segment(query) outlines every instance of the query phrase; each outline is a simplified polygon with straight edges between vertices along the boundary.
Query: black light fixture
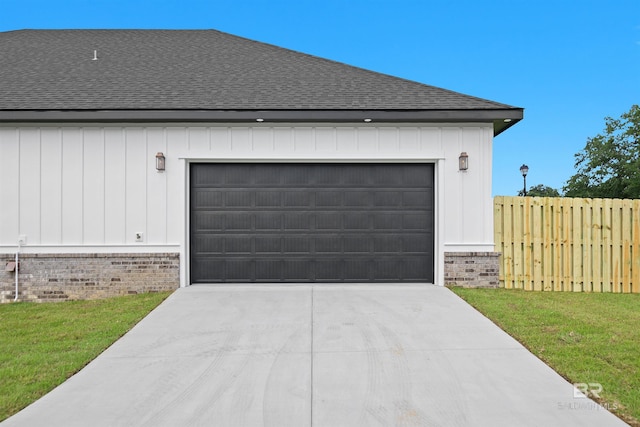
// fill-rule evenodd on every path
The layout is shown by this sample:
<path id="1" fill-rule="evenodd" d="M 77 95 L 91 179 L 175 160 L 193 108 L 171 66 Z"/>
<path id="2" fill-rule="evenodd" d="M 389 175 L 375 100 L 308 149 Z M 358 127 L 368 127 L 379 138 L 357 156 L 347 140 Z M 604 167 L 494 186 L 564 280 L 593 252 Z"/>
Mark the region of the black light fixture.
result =
<path id="1" fill-rule="evenodd" d="M 467 171 L 468 169 L 469 164 L 468 161 L 468 155 L 466 152 L 462 152 L 459 157 L 459 170 L 462 171 Z"/>
<path id="2" fill-rule="evenodd" d="M 162 172 L 165 171 L 165 157 L 163 153 L 159 151 L 156 155 L 156 168 L 158 172 Z"/>
<path id="3" fill-rule="evenodd" d="M 520 171 L 523 177 L 524 182 L 523 191 L 523 196 L 525 196 L 527 195 L 526 184 L 526 177 L 528 173 L 529 169 L 527 165 L 525 164 L 524 164 L 520 167 Z"/>

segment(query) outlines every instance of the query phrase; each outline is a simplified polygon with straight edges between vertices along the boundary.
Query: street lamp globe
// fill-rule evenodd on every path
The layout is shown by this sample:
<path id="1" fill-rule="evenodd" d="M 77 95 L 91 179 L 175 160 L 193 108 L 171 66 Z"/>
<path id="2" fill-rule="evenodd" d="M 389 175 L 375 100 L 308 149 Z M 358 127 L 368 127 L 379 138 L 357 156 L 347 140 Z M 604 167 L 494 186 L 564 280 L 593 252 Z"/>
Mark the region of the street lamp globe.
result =
<path id="1" fill-rule="evenodd" d="M 524 184 L 522 194 L 524 195 L 522 196 L 527 196 L 526 179 L 527 174 L 529 170 L 528 166 L 525 164 L 524 164 L 520 167 L 520 171 L 523 177 Z"/>

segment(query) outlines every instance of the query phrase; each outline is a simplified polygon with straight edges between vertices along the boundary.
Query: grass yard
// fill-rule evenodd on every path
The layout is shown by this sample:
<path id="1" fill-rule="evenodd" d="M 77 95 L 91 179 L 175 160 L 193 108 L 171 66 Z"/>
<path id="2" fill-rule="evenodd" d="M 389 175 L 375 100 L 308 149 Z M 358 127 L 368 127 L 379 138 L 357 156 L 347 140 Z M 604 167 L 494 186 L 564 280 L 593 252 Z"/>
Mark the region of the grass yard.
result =
<path id="1" fill-rule="evenodd" d="M 516 339 L 571 383 L 598 383 L 602 385 L 599 402 L 606 405 L 629 424 L 640 427 L 640 295 L 634 294 L 542 292 L 500 289 L 478 289 L 452 288 L 452 290 Z"/>
<path id="2" fill-rule="evenodd" d="M 0 422 L 15 413 L 51 390 L 78 371 L 129 330 L 167 297 L 170 293 L 165 292 L 118 297 L 100 300 L 53 303 L 13 303 L 0 305 L 0 409 Z"/>

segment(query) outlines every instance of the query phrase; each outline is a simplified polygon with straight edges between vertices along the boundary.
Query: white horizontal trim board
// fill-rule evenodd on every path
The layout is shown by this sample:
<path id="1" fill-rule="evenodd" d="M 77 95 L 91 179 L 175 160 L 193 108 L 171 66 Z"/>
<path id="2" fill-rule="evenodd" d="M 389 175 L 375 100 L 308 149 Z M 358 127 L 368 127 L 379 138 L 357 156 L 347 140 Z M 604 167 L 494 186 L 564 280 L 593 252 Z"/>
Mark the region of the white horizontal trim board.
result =
<path id="1" fill-rule="evenodd" d="M 65 253 L 71 253 L 75 254 L 80 253 L 180 253 L 180 245 L 178 244 L 160 246 L 156 245 L 111 245 L 89 246 L 59 245 L 30 245 L 20 246 L 20 253 L 30 254 L 39 253 L 50 253 L 54 254 Z M 18 245 L 0 245 L 0 254 L 15 254 Z"/>
<path id="2" fill-rule="evenodd" d="M 30 125 L 12 126 L 6 123 L 0 126 L 0 250 L 4 252 L 17 244 L 18 235 L 27 235 L 28 246 L 45 249 L 77 247 L 94 250 L 99 247 L 145 247 L 149 249 L 180 246 L 182 263 L 186 259 L 188 192 L 188 167 L 190 161 L 313 162 L 428 162 L 436 164 L 436 265 L 443 262 L 443 252 L 448 242 L 458 247 L 493 245 L 491 185 L 491 166 L 493 127 L 491 123 L 390 125 L 372 124 L 360 126 L 346 125 L 262 124 L 251 126 L 196 125 L 146 125 L 86 124 L 74 126 Z M 458 172 L 458 157 L 463 150 L 469 154 L 469 171 Z M 155 171 L 155 154 L 162 151 L 166 158 L 166 172 Z M 143 242 L 136 242 L 136 233 L 143 233 Z"/>

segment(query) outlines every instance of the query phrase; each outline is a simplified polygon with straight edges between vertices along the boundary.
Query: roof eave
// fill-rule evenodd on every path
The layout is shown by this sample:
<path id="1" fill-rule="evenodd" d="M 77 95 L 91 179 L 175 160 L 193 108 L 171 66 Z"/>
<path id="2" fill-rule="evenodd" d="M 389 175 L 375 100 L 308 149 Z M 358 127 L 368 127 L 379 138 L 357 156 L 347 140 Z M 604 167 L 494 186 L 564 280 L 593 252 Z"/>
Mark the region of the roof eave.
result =
<path id="1" fill-rule="evenodd" d="M 493 123 L 495 136 L 523 119 L 523 108 L 515 108 L 499 109 L 399 110 L 279 110 L 163 110 L 150 109 L 120 110 L 0 110 L 0 123 L 50 123 L 55 122 L 134 123 L 165 122 L 169 123 L 186 122 L 212 123 L 283 122 L 357 123 L 361 122 L 384 123 L 445 123 L 468 122 Z"/>

